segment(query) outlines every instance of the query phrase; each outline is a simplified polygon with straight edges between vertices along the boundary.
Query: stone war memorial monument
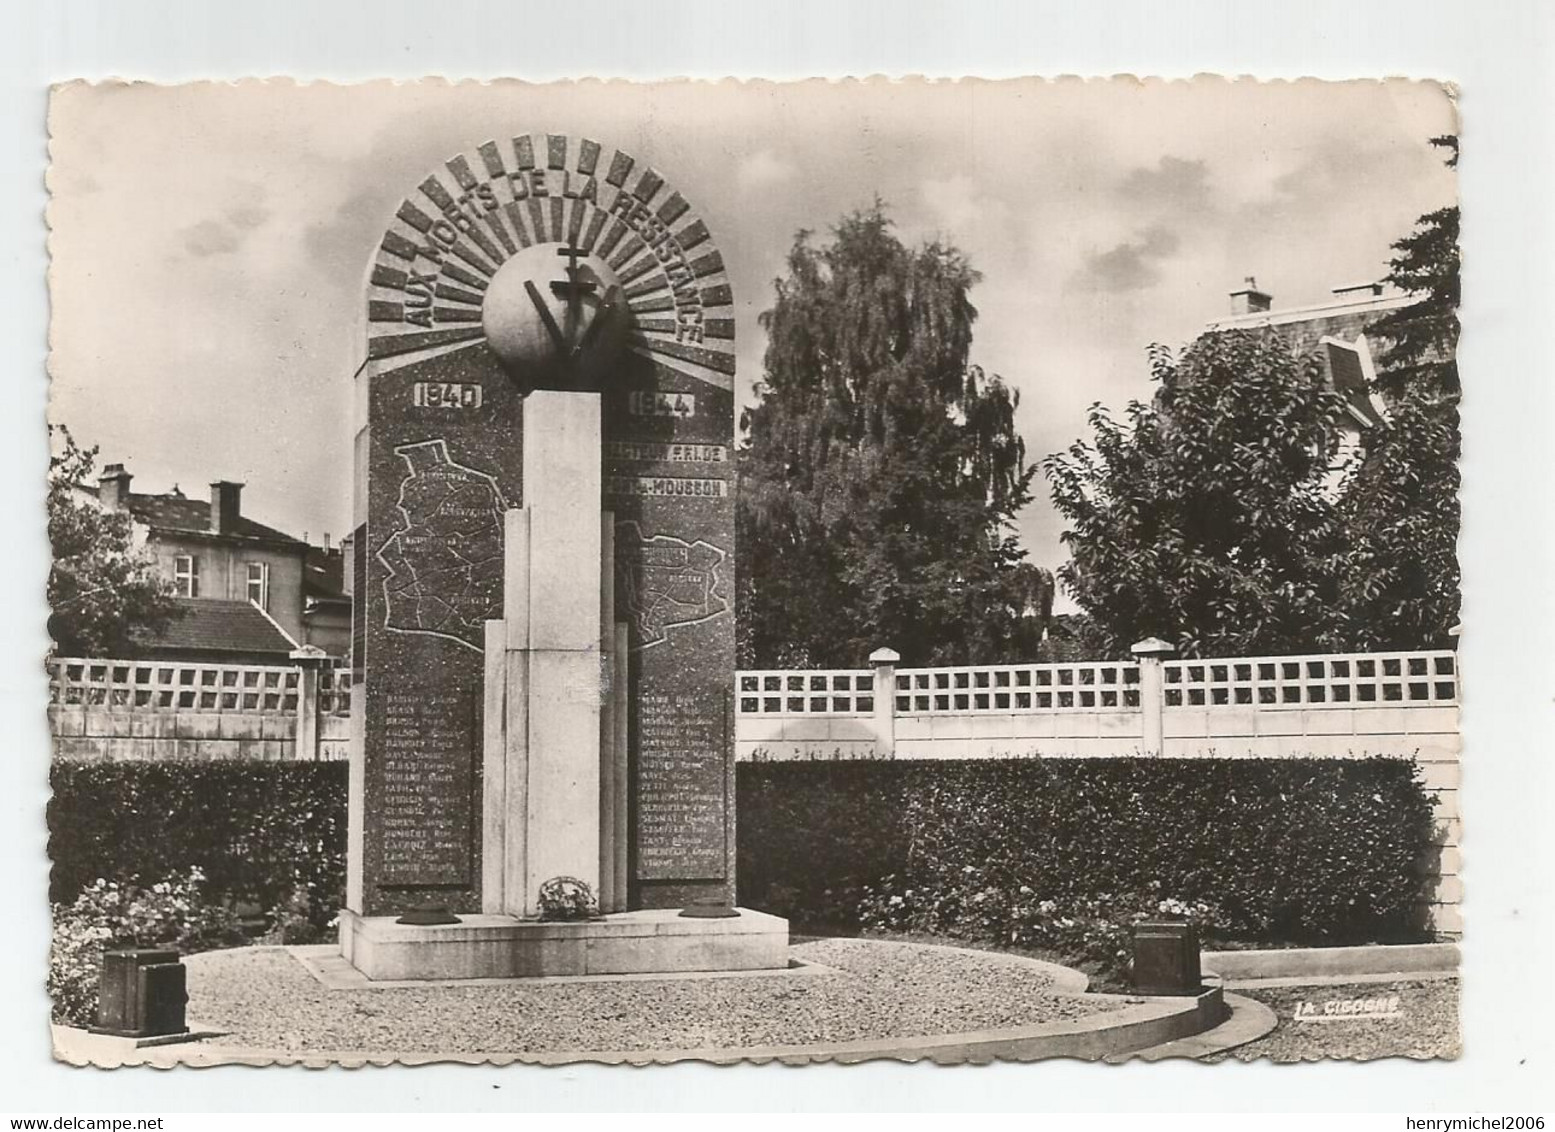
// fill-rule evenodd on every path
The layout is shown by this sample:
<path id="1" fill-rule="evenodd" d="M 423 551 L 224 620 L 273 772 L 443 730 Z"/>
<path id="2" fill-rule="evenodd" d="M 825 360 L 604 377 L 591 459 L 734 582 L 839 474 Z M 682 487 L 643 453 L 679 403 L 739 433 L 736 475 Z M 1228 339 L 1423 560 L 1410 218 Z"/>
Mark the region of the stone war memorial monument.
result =
<path id="1" fill-rule="evenodd" d="M 353 668 L 359 706 L 352 719 L 347 908 L 341 918 L 342 954 L 370 979 L 416 979 L 773 968 L 787 965 L 787 921 L 735 906 L 732 681 L 734 665 L 733 298 L 719 250 L 689 201 L 652 168 L 591 138 L 519 133 L 449 159 L 409 192 L 373 254 L 366 283 L 366 355 L 356 377 Z M 567 917 L 557 894 L 592 894 L 592 915 Z"/>

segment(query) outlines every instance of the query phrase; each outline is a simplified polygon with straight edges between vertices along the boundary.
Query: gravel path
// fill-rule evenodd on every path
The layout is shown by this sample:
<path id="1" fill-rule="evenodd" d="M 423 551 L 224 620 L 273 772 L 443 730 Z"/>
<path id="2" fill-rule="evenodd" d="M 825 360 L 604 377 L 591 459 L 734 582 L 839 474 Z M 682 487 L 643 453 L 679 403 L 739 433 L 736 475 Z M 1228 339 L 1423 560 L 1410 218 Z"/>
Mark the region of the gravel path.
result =
<path id="1" fill-rule="evenodd" d="M 1456 979 L 1379 982 L 1237 989 L 1234 993 L 1255 999 L 1271 1007 L 1279 1017 L 1278 1027 L 1263 1038 L 1229 1052 L 1205 1060 L 1217 1061 L 1232 1057 L 1246 1062 L 1266 1057 L 1281 1062 L 1344 1058 L 1363 1060 L 1400 1056 L 1423 1059 L 1457 1057 L 1461 1051 L 1458 1009 L 1460 984 Z M 1296 1017 L 1298 1009 L 1322 1017 L 1325 1010 L 1340 1011 L 1357 1000 L 1386 1000 L 1397 996 L 1395 1017 L 1346 1017 L 1337 1021 L 1304 1021 Z"/>
<path id="2" fill-rule="evenodd" d="M 357 990 L 326 990 L 284 948 L 245 948 L 193 956 L 188 963 L 189 1016 L 231 1034 L 219 1044 L 292 1051 L 434 1051 L 447 1053 L 617 1051 L 801 1044 L 933 1035 L 1076 1019 L 1115 1008 L 1115 1002 L 1057 994 L 1042 969 L 999 956 L 960 953 L 905 944 L 848 939 L 827 939 L 798 944 L 790 954 L 836 970 L 783 977 L 642 980 Z"/>

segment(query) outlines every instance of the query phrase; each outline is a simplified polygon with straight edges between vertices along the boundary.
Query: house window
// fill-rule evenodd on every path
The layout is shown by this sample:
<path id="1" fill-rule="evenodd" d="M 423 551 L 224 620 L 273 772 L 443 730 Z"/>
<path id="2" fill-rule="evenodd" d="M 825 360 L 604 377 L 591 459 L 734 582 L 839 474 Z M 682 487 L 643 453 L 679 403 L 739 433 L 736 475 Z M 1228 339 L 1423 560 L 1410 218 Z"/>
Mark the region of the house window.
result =
<path id="1" fill-rule="evenodd" d="M 247 596 L 249 601 L 268 611 L 269 599 L 269 564 L 261 562 L 252 562 L 247 564 Z"/>
<path id="2" fill-rule="evenodd" d="M 180 597 L 199 597 L 199 559 L 192 555 L 177 555 L 174 559 L 174 576 L 175 590 Z"/>

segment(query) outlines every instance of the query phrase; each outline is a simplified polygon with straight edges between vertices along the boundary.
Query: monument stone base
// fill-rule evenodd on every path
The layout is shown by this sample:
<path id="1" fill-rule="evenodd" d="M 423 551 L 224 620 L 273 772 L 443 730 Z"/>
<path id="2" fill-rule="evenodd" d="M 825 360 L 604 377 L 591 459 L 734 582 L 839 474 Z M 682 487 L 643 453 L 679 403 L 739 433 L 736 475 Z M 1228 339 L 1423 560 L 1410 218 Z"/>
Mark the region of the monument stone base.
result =
<path id="1" fill-rule="evenodd" d="M 362 916 L 345 909 L 340 914 L 340 953 L 367 978 L 375 980 L 430 980 L 704 972 L 780 969 L 788 965 L 788 920 L 751 909 L 738 909 L 738 916 L 725 918 L 689 918 L 673 910 L 643 910 L 609 915 L 598 920 L 575 922 L 544 922 L 490 914 L 462 916 L 458 924 L 405 926 L 390 916 Z"/>

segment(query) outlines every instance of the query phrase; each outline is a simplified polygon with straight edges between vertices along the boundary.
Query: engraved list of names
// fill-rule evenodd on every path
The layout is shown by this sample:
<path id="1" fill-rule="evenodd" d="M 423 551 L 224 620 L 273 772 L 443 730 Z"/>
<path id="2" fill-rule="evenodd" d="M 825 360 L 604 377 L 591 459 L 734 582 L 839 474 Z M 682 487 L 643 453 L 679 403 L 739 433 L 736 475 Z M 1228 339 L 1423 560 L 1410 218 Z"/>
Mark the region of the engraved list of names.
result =
<path id="1" fill-rule="evenodd" d="M 725 870 L 726 735 L 721 702 L 716 693 L 665 692 L 642 696 L 639 717 L 637 876 L 644 880 L 687 880 L 721 877 Z"/>
<path id="2" fill-rule="evenodd" d="M 386 697 L 382 743 L 380 810 L 383 884 L 414 886 L 465 885 L 471 882 L 472 699 L 469 693 L 454 691 L 391 694 Z"/>

